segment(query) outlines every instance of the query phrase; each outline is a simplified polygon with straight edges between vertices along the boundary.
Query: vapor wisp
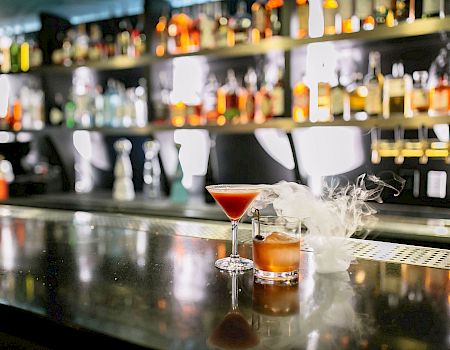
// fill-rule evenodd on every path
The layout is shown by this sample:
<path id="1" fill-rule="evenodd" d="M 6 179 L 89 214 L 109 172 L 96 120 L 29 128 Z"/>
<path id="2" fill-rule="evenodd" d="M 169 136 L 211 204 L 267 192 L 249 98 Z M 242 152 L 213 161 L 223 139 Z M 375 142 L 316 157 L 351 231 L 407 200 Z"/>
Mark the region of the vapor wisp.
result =
<path id="1" fill-rule="evenodd" d="M 320 197 L 314 196 L 309 187 L 295 183 L 283 181 L 273 185 L 266 186 L 253 207 L 261 210 L 271 204 L 277 215 L 296 217 L 300 219 L 307 229 L 303 242 L 313 248 L 316 265 L 316 270 L 323 273 L 344 271 L 349 267 L 351 256 L 346 243 L 346 239 L 362 229 L 375 219 L 373 215 L 377 212 L 368 202 L 373 201 L 381 203 L 383 192 L 387 189 L 395 196 L 400 195 L 406 181 L 395 174 L 391 173 L 386 177 L 364 174 L 359 176 L 353 184 L 348 183 L 344 184 L 336 180 L 325 186 Z"/>

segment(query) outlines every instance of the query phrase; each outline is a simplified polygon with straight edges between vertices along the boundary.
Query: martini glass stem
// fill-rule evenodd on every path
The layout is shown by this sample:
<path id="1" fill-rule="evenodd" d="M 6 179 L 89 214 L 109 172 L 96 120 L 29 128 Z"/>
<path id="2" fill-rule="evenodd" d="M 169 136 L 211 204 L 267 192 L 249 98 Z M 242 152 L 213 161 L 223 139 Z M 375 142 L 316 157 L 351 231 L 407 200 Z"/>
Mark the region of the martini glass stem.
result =
<path id="1" fill-rule="evenodd" d="M 238 222 L 237 220 L 233 220 L 231 221 L 232 227 L 232 252 L 230 256 L 233 259 L 237 259 L 239 258 L 238 251 L 238 237 L 237 239 L 238 231 Z"/>

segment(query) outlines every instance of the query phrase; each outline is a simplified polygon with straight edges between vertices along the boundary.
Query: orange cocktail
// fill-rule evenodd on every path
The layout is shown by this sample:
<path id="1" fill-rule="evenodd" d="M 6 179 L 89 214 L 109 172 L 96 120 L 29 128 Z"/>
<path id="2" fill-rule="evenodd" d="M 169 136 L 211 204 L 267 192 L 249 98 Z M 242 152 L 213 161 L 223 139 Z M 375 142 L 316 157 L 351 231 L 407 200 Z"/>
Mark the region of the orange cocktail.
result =
<path id="1" fill-rule="evenodd" d="M 220 206 L 231 221 L 232 225 L 232 252 L 229 258 L 220 259 L 215 262 L 215 266 L 221 269 L 229 271 L 241 271 L 254 268 L 251 260 L 239 257 L 237 250 L 237 241 L 238 223 L 255 198 L 258 196 L 261 191 L 261 186 L 253 185 L 212 185 L 205 187 L 211 195 Z"/>
<path id="2" fill-rule="evenodd" d="M 300 222 L 297 218 L 281 217 L 257 217 L 252 220 L 253 228 L 253 257 L 255 277 L 266 280 L 279 281 L 297 280 L 300 261 Z"/>

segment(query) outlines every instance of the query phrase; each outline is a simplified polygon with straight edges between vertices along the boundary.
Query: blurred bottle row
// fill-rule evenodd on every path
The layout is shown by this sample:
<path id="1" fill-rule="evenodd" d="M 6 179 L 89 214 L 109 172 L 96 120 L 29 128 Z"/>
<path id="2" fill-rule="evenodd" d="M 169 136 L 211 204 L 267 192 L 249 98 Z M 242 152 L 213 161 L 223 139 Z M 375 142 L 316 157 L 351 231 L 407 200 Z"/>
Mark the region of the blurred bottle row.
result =
<path id="1" fill-rule="evenodd" d="M 162 56 L 168 53 L 177 54 L 191 52 L 203 49 L 210 49 L 220 47 L 230 47 L 242 43 L 257 43 L 262 39 L 280 34 L 281 26 L 279 10 L 284 5 L 284 0 L 258 0 L 253 2 L 250 9 L 246 1 L 239 1 L 234 14 L 230 14 L 229 1 L 218 1 L 172 10 L 171 16 L 166 10 L 160 17 L 155 29 L 157 36 L 155 52 L 157 56 Z"/>
<path id="2" fill-rule="evenodd" d="M 442 17 L 449 14 L 450 2 L 443 0 L 323 0 L 322 4 L 323 20 L 324 24 L 323 33 L 326 35 L 330 35 L 342 33 L 351 33 L 363 30 L 371 30 L 380 25 L 392 27 L 403 21 L 411 22 L 418 18 L 437 17 Z M 310 1 L 306 0 L 296 0 L 297 6 L 298 23 L 297 38 L 304 38 L 309 36 L 309 21 L 314 19 L 314 13 L 312 7 L 310 10 Z"/>
<path id="3" fill-rule="evenodd" d="M 331 121 L 335 119 L 351 120 L 349 119 L 363 120 L 369 117 L 377 117 L 381 116 L 386 119 L 399 116 L 409 118 L 419 113 L 427 113 L 431 116 L 444 116 L 449 114 L 450 110 L 450 43 L 446 48 L 442 49 L 428 71 L 415 71 L 412 76 L 405 73 L 403 64 L 399 62 L 393 64 L 391 74 L 384 76 L 381 71 L 380 56 L 379 52 L 370 52 L 369 57 L 369 68 L 366 76 L 359 72 L 354 74 L 350 77 L 343 77 L 337 72 L 336 84 L 332 85 L 328 82 L 317 82 L 317 106 L 312 106 L 310 93 L 312 86 L 302 79 L 293 87 L 293 105 L 292 116 L 295 122 L 316 121 Z M 313 109 L 317 112 L 311 117 L 309 111 Z"/>
<path id="4" fill-rule="evenodd" d="M 80 83 L 73 84 L 71 91 L 66 101 L 60 93 L 56 94 L 54 100 L 54 106 L 50 109 L 49 119 L 50 125 L 64 125 L 69 128 L 79 127 L 83 128 L 100 127 L 144 127 L 148 122 L 147 94 L 145 79 L 141 79 L 137 87 L 126 88 L 122 82 L 109 78 L 105 92 L 100 85 L 95 85 Z"/>
<path id="5" fill-rule="evenodd" d="M 192 103 L 186 103 L 175 99 L 171 91 L 163 87 L 161 103 L 156 112 L 164 120 L 169 119 L 172 125 L 176 126 L 191 125 L 223 125 L 227 123 L 238 124 L 243 124 L 251 122 L 262 123 L 272 118 L 285 116 L 284 102 L 283 70 L 278 67 L 266 67 L 264 75 L 258 76 L 254 68 L 249 68 L 243 78 L 243 84 L 238 79 L 233 69 L 228 69 L 225 83 L 220 84 L 214 74 L 210 74 L 199 98 Z"/>
<path id="6" fill-rule="evenodd" d="M 137 23 L 134 27 L 129 19 L 124 19 L 119 22 L 118 29 L 114 27 L 109 29 L 104 33 L 101 26 L 97 23 L 85 24 L 80 24 L 75 28 L 56 34 L 61 42 L 61 46 L 53 51 L 51 58 L 54 64 L 69 66 L 73 64 L 82 64 L 88 61 L 97 61 L 111 57 L 122 55 L 130 57 L 138 57 L 144 53 L 146 49 L 146 37 L 143 32 L 144 22 L 140 16 Z"/>
<path id="7" fill-rule="evenodd" d="M 11 98 L 6 115 L 0 117 L 0 130 L 13 130 L 18 131 L 22 129 L 42 129 L 45 124 L 44 99 L 44 94 L 42 90 L 25 84 L 21 86 L 17 94 Z"/>
<path id="8" fill-rule="evenodd" d="M 7 32 L 0 31 L 0 73 L 10 73 L 26 72 L 41 65 L 43 57 L 42 52 L 34 38 L 27 38 L 23 35 L 14 36 Z"/>

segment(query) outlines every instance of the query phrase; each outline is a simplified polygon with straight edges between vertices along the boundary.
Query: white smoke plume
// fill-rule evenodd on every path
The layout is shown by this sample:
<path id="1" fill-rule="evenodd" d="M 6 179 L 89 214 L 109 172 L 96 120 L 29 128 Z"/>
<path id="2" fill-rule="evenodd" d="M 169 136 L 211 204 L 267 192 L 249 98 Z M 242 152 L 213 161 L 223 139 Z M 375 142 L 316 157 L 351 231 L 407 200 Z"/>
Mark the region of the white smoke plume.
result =
<path id="1" fill-rule="evenodd" d="M 322 196 L 318 198 L 314 196 L 309 187 L 295 183 L 285 181 L 265 187 L 258 199 L 253 204 L 253 209 L 262 209 L 271 204 L 278 215 L 297 217 L 307 229 L 304 239 L 304 243 L 313 248 L 316 265 L 316 271 L 323 273 L 345 271 L 349 266 L 351 258 L 345 239 L 364 228 L 375 219 L 373 215 L 377 211 L 367 202 L 371 201 L 382 202 L 382 192 L 388 188 L 394 191 L 394 195 L 398 196 L 403 188 L 405 180 L 392 173 L 389 180 L 382 180 L 378 176 L 362 174 L 354 184 L 343 185 L 336 181 L 324 188 Z"/>

